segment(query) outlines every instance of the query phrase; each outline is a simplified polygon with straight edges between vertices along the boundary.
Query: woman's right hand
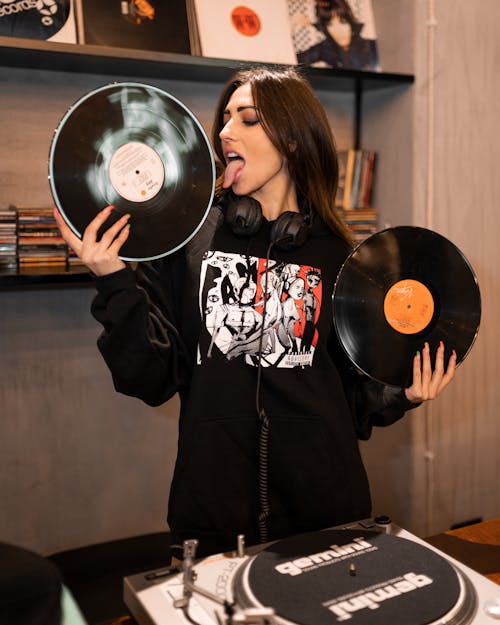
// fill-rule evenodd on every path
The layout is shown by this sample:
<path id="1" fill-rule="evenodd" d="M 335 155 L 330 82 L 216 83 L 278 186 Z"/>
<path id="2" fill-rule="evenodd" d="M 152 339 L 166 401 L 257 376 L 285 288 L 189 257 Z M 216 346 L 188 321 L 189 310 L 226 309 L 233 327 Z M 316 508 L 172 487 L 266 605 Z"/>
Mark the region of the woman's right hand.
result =
<path id="1" fill-rule="evenodd" d="M 112 212 L 114 206 L 107 206 L 91 221 L 85 230 L 81 239 L 73 233 L 62 217 L 58 210 L 54 207 L 54 215 L 62 236 L 66 242 L 70 246 L 85 265 L 97 276 L 103 276 L 123 269 L 127 265 L 118 257 L 119 251 L 129 236 L 129 223 L 130 215 L 126 214 L 119 219 L 102 235 L 101 239 L 97 242 L 97 233 Z"/>

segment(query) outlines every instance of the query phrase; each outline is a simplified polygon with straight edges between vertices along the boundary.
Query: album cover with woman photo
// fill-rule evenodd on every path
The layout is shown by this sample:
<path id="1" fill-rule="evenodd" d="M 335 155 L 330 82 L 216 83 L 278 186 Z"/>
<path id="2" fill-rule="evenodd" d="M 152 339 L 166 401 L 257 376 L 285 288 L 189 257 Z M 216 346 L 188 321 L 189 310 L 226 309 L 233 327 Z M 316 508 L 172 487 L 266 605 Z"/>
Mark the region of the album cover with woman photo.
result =
<path id="1" fill-rule="evenodd" d="M 380 71 L 375 25 L 371 0 L 288 0 L 290 23 L 293 41 L 298 63 L 309 66 L 370 71 Z"/>

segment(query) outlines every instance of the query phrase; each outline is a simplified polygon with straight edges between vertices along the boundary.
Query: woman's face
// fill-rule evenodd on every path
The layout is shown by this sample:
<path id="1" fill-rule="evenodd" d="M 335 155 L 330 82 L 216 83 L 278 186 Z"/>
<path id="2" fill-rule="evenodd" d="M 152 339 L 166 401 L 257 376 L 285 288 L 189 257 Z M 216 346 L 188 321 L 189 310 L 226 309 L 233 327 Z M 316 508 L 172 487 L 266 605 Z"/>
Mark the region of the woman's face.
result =
<path id="1" fill-rule="evenodd" d="M 327 26 L 327 31 L 337 44 L 342 48 L 347 49 L 350 45 L 352 37 L 352 26 L 348 21 L 338 16 L 334 10 Z"/>
<path id="2" fill-rule="evenodd" d="M 266 134 L 259 120 L 252 96 L 250 84 L 247 83 L 236 89 L 229 100 L 224 112 L 223 127 L 219 134 L 226 163 L 224 182 L 224 188 L 232 187 L 233 191 L 238 195 L 249 195 L 258 200 L 273 193 L 281 194 L 284 187 L 289 181 L 289 175 L 285 159 L 272 143 Z"/>
<path id="3" fill-rule="evenodd" d="M 289 288 L 289 294 L 291 298 L 296 299 L 302 299 L 305 293 L 305 285 L 303 279 L 297 277 L 292 283 Z"/>

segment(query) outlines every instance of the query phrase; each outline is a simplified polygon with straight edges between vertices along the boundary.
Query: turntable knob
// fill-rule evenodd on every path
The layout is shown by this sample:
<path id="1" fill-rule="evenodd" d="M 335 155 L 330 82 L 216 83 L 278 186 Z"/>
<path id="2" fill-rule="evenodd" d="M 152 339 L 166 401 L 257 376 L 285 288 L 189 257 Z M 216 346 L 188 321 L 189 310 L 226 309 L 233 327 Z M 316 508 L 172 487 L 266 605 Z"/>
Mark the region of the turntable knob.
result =
<path id="1" fill-rule="evenodd" d="M 391 533 L 392 520 L 389 516 L 385 515 L 381 515 L 374 518 L 374 522 L 379 530 L 387 534 Z"/>
<path id="2" fill-rule="evenodd" d="M 487 601 L 484 606 L 484 610 L 487 615 L 495 619 L 500 620 L 500 598 L 498 598 Z"/>

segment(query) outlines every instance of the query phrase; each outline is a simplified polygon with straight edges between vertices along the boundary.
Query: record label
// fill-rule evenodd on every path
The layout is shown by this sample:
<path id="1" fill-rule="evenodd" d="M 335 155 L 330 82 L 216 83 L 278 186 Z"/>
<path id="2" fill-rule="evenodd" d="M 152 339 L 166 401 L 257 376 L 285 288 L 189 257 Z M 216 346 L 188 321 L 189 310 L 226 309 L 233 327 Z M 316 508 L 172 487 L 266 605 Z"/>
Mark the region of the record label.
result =
<path id="1" fill-rule="evenodd" d="M 127 82 L 108 85 L 86 94 L 69 109 L 55 131 L 49 154 L 49 182 L 54 201 L 62 216 L 74 233 L 81 238 L 87 226 L 103 208 L 111 204 L 115 208 L 99 232 L 98 237 L 125 214 L 130 214 L 130 233 L 120 252 L 120 258 L 133 261 L 152 260 L 172 253 L 187 243 L 197 232 L 208 215 L 215 190 L 215 162 L 208 137 L 194 114 L 181 102 L 171 95 L 153 86 Z"/>
<path id="2" fill-rule="evenodd" d="M 461 251 L 449 240 L 432 230 L 409 226 L 401 226 L 382 230 L 367 238 L 351 252 L 338 274 L 333 293 L 333 320 L 340 343 L 353 365 L 360 371 L 375 380 L 385 384 L 405 388 L 412 384 L 414 355 L 428 343 L 433 367 L 437 350 L 442 340 L 445 348 L 445 367 L 454 350 L 458 366 L 468 355 L 477 335 L 481 316 L 481 301 L 479 287 L 472 267 Z"/>
<path id="3" fill-rule="evenodd" d="M 234 8 L 231 14 L 231 18 L 233 25 L 237 32 L 245 36 L 251 37 L 257 35 L 261 28 L 261 23 L 258 14 L 247 6 L 239 6 Z"/>
<path id="4" fill-rule="evenodd" d="M 110 180 L 117 193 L 125 199 L 135 202 L 141 202 L 153 199 L 159 192 L 164 182 L 164 168 L 160 157 L 155 150 L 144 144 L 137 142 L 129 142 L 117 149 L 110 161 L 109 172 Z"/>
<path id="5" fill-rule="evenodd" d="M 432 295 L 428 288 L 422 283 L 416 280 L 408 279 L 399 281 L 389 288 L 384 300 L 384 314 L 387 321 L 392 328 L 404 334 L 414 334 L 423 330 L 428 326 L 432 319 L 434 312 L 434 303 Z"/>

